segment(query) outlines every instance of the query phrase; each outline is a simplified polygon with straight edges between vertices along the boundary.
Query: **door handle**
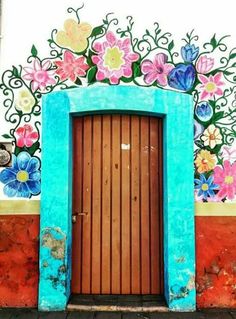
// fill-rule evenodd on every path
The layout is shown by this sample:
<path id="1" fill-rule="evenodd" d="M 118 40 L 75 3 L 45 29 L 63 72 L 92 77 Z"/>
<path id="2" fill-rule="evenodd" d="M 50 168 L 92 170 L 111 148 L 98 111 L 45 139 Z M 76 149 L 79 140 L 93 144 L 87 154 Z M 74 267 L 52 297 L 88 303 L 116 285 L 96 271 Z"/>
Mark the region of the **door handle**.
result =
<path id="1" fill-rule="evenodd" d="M 77 212 L 75 211 L 72 215 L 72 223 L 76 223 L 77 219 L 77 216 L 87 216 L 88 214 L 88 212 Z"/>

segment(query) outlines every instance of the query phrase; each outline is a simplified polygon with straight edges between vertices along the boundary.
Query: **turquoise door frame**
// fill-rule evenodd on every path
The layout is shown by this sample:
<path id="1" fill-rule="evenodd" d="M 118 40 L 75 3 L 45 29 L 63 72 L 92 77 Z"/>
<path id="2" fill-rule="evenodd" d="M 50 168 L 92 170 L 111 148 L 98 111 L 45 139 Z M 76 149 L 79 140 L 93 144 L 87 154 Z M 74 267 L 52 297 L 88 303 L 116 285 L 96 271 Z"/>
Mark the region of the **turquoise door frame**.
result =
<path id="1" fill-rule="evenodd" d="M 42 108 L 42 182 L 40 232 L 40 263 L 39 310 L 64 310 L 70 295 L 71 265 L 72 225 L 71 217 L 72 207 L 72 117 L 97 112 L 134 112 L 139 113 L 144 112 L 148 115 L 163 117 L 164 127 L 163 137 L 164 141 L 164 205 L 163 209 L 164 231 L 164 295 L 171 311 L 194 311 L 196 304 L 195 279 L 195 250 L 193 168 L 193 123 L 192 100 L 191 96 L 181 93 L 153 88 L 144 88 L 132 86 L 95 86 L 91 87 L 54 92 L 44 97 Z"/>

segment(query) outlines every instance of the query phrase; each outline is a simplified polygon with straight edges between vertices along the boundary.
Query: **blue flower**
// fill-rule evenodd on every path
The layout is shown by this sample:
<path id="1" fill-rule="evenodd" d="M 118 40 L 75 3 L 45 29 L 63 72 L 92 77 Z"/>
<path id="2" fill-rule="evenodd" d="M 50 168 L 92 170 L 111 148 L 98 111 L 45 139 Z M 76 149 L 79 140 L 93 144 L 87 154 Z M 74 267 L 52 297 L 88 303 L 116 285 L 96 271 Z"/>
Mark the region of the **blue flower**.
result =
<path id="1" fill-rule="evenodd" d="M 203 197 L 206 201 L 207 197 L 214 197 L 215 195 L 214 190 L 218 190 L 219 188 L 219 186 L 218 185 L 213 183 L 213 176 L 210 176 L 207 180 L 206 177 L 203 175 L 205 174 L 200 174 L 200 179 L 196 179 L 194 180 L 195 184 L 195 189 L 199 190 L 198 192 L 198 196 L 203 196 Z"/>
<path id="2" fill-rule="evenodd" d="M 205 102 L 202 102 L 198 104 L 195 111 L 196 116 L 203 122 L 206 122 L 210 120 L 213 115 L 213 110 L 209 103 Z"/>
<path id="3" fill-rule="evenodd" d="M 192 62 L 196 59 L 199 53 L 199 47 L 195 47 L 195 45 L 186 44 L 185 46 L 181 48 L 181 54 L 184 61 L 187 62 L 191 63 Z"/>
<path id="4" fill-rule="evenodd" d="M 204 131 L 204 126 L 196 121 L 195 119 L 194 122 L 194 139 L 197 139 Z"/>
<path id="5" fill-rule="evenodd" d="M 7 168 L 0 172 L 0 181 L 5 185 L 3 189 L 5 195 L 9 197 L 15 197 L 13 196 L 20 197 L 29 198 L 33 195 L 38 195 L 40 192 L 40 170 L 39 172 L 40 164 L 40 160 L 36 157 L 31 157 L 29 153 L 25 152 L 20 152 L 17 157 L 13 154 L 12 158 L 13 162 L 12 167 Z"/>
<path id="6" fill-rule="evenodd" d="M 196 76 L 196 72 L 194 67 L 191 64 L 187 65 L 180 63 L 175 68 L 171 70 L 168 76 L 168 83 L 170 87 L 180 90 L 185 91 L 189 91 L 193 87 L 195 80 Z"/>

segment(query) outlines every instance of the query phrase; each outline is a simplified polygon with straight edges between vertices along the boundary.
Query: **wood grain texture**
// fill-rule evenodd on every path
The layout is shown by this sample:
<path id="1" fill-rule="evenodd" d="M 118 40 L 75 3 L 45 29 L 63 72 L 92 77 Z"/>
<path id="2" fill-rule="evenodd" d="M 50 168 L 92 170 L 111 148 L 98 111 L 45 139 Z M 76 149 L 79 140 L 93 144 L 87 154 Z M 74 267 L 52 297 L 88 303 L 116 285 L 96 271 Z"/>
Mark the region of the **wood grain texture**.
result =
<path id="1" fill-rule="evenodd" d="M 95 115 L 74 120 L 74 194 L 73 209 L 88 213 L 78 217 L 73 229 L 73 252 L 72 293 L 92 294 L 159 294 L 163 292 L 162 275 L 162 185 L 162 125 L 161 119 L 135 115 Z"/>

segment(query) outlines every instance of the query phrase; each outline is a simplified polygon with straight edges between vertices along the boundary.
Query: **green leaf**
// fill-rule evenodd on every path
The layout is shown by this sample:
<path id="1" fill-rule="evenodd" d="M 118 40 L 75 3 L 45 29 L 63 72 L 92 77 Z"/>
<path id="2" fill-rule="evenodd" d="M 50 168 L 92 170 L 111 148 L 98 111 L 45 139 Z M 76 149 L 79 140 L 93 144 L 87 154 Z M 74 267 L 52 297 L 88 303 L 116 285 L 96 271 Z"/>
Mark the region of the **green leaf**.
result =
<path id="1" fill-rule="evenodd" d="M 150 35 L 150 33 L 148 29 L 146 29 L 146 34 L 149 35 Z"/>
<path id="2" fill-rule="evenodd" d="M 6 139 L 12 139 L 12 136 L 11 136 L 7 134 L 3 134 L 2 137 L 4 137 Z"/>
<path id="3" fill-rule="evenodd" d="M 99 25 L 101 26 L 96 27 L 92 30 L 91 37 L 95 37 L 103 33 L 103 25 Z"/>
<path id="4" fill-rule="evenodd" d="M 19 77 L 20 75 L 17 68 L 14 66 L 13 67 L 12 72 L 14 77 Z"/>
<path id="5" fill-rule="evenodd" d="M 77 85 L 82 85 L 82 83 L 80 79 L 78 77 L 74 83 Z"/>
<path id="6" fill-rule="evenodd" d="M 142 73 L 140 69 L 140 64 L 136 62 L 137 63 L 133 63 L 132 70 L 133 68 L 133 76 L 134 78 L 138 77 L 142 75 Z"/>
<path id="7" fill-rule="evenodd" d="M 231 67 L 236 67 L 236 62 L 232 64 Z"/>
<path id="8" fill-rule="evenodd" d="M 173 40 L 169 43 L 168 48 L 168 50 L 171 51 L 174 47 L 174 41 Z"/>
<path id="9" fill-rule="evenodd" d="M 224 72 L 223 70 L 224 75 L 229 76 L 235 73 L 236 72 L 230 72 L 225 70 Z"/>
<path id="10" fill-rule="evenodd" d="M 224 111 L 219 111 L 221 112 L 216 112 L 213 117 L 212 120 L 212 122 L 215 122 L 221 119 L 224 115 Z"/>
<path id="11" fill-rule="evenodd" d="M 35 46 L 33 45 L 31 49 L 31 53 L 33 57 L 37 57 L 38 52 Z"/>
<path id="12" fill-rule="evenodd" d="M 217 46 L 217 42 L 215 36 L 215 34 L 214 34 L 210 41 L 211 46 L 212 44 L 212 46 L 214 50 Z"/>
<path id="13" fill-rule="evenodd" d="M 39 149 L 40 144 L 39 141 L 35 142 L 31 147 L 27 148 L 26 148 L 28 152 L 31 156 L 33 156 L 35 152 Z"/>
<path id="14" fill-rule="evenodd" d="M 88 77 L 88 83 L 91 84 L 95 82 L 96 81 L 96 77 L 94 76 L 96 76 L 97 68 L 98 67 L 94 66 L 88 71 L 87 79 Z"/>
<path id="15" fill-rule="evenodd" d="M 127 83 L 133 82 L 131 81 L 133 80 L 132 77 L 128 78 L 124 77 L 122 77 L 120 78 L 122 82 Z"/>
<path id="16" fill-rule="evenodd" d="M 236 53 L 232 53 L 231 55 L 230 53 L 229 59 L 232 59 L 236 57 Z"/>

